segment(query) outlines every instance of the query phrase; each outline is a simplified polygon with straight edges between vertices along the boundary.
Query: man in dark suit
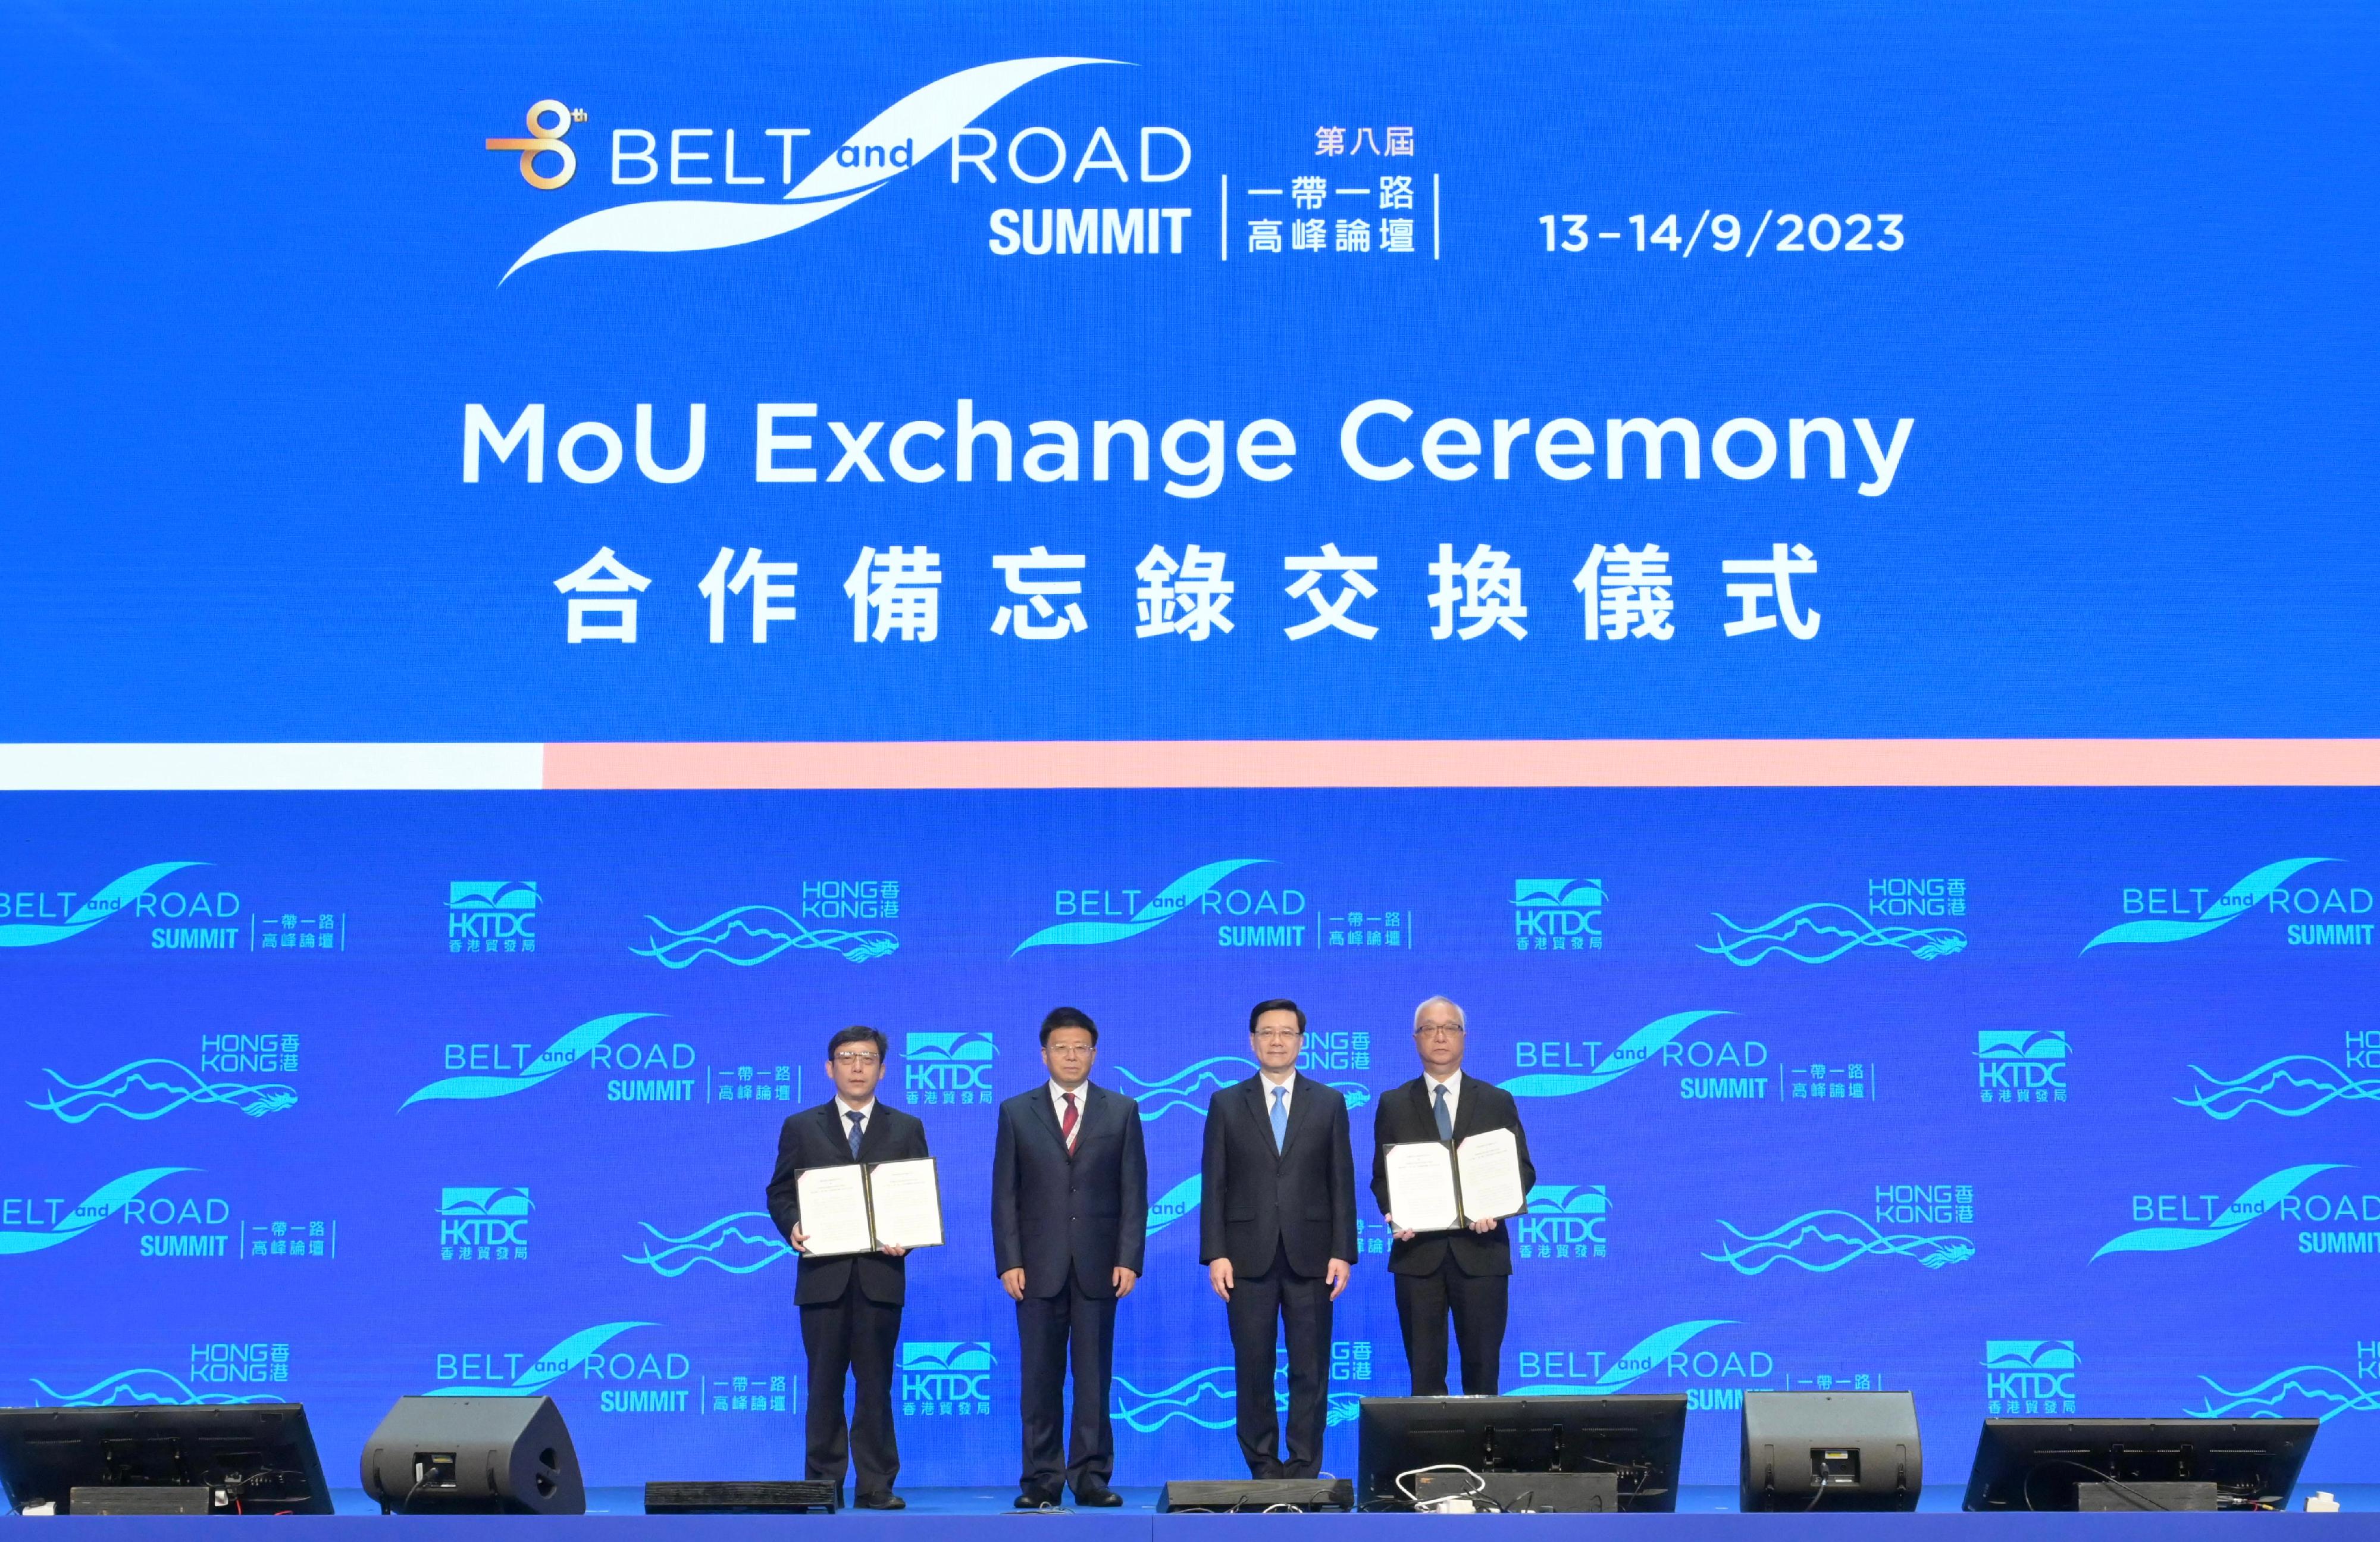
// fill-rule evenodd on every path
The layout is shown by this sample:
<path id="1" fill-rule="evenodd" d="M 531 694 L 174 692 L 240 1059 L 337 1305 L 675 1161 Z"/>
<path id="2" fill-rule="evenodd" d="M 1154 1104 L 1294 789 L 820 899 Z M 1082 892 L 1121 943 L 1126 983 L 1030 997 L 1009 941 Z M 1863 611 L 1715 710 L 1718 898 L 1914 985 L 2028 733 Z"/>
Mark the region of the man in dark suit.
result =
<path id="1" fill-rule="evenodd" d="M 1016 1509 L 1037 1508 L 1058 1503 L 1062 1482 L 1083 1505 L 1111 1507 L 1122 1503 L 1110 1486 L 1114 1461 L 1110 1401 L 1116 1303 L 1131 1293 L 1143 1268 L 1147 1228 L 1147 1174 L 1141 1120 L 1137 1102 L 1088 1083 L 1099 1035 L 1092 1019 L 1075 1008 L 1059 1007 L 1040 1026 L 1041 1052 L 1051 1079 L 1001 1104 L 992 1175 L 992 1235 L 1001 1283 L 1017 1305 L 1024 1462 Z M 1070 1349 L 1075 1399 L 1070 1441 L 1062 1445 L 1064 1390 Z"/>
<path id="2" fill-rule="evenodd" d="M 1483 1131 L 1510 1128 L 1516 1137 L 1524 1194 L 1536 1182 L 1514 1099 L 1500 1087 L 1462 1074 L 1466 1025 L 1462 1008 L 1440 995 L 1424 1002 L 1415 1012 L 1415 1038 L 1424 1075 L 1383 1095 L 1376 1107 L 1373 1194 L 1394 1237 L 1389 1262 L 1415 1396 L 1443 1396 L 1448 1392 L 1448 1318 L 1451 1312 L 1460 1355 L 1464 1395 L 1497 1394 L 1512 1269 L 1509 1235 L 1501 1220 L 1474 1222 L 1468 1232 L 1420 1233 L 1400 1229 L 1390 1210 L 1386 1152 L 1390 1145 L 1464 1138 Z"/>
<path id="3" fill-rule="evenodd" d="M 808 1478 L 842 1485 L 847 1462 L 844 1399 L 846 1370 L 856 1386 L 856 1407 L 848 1432 L 848 1453 L 857 1475 L 855 1503 L 859 1509 L 903 1510 L 906 1503 L 892 1491 L 900 1464 L 892 1413 L 892 1385 L 905 1290 L 904 1248 L 887 1247 L 877 1253 L 798 1260 L 796 1296 L 808 1369 L 806 1416 Z M 775 1170 L 767 1190 L 768 1210 L 795 1250 L 804 1248 L 796 1179 L 799 1172 L 811 1168 L 926 1158 L 929 1153 L 921 1120 L 876 1101 L 875 1091 L 886 1067 L 886 1036 L 870 1026 L 840 1029 L 829 1042 L 827 1068 L 836 1096 L 823 1106 L 790 1115 L 782 1123 Z"/>
<path id="4" fill-rule="evenodd" d="M 1251 1011 L 1250 1034 L 1257 1075 L 1218 1091 L 1208 1102 L 1201 1172 L 1201 1259 L 1208 1265 L 1211 1287 L 1226 1302 L 1234 1354 L 1238 1439 L 1253 1478 L 1311 1478 L 1319 1475 L 1327 1421 L 1332 1304 L 1350 1281 L 1358 1235 L 1348 1115 L 1342 1093 L 1295 1072 L 1306 1025 L 1302 1008 L 1286 999 L 1260 1002 Z M 1286 1459 L 1281 1457 L 1273 1386 L 1276 1331 L 1286 1337 L 1289 1390 Z"/>

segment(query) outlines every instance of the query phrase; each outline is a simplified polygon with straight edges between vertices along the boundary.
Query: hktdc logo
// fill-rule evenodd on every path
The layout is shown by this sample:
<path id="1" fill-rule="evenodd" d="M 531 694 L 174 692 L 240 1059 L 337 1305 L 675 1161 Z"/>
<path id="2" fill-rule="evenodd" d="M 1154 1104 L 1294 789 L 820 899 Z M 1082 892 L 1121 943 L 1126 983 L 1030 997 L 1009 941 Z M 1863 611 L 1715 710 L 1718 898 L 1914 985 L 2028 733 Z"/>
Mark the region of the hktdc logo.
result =
<path id="1" fill-rule="evenodd" d="M 1986 1414 L 1992 1416 L 2072 1415 L 2078 1413 L 2076 1383 L 2078 1360 L 2074 1340 L 2050 1341 L 1985 1341 L 1984 1357 Z"/>
<path id="2" fill-rule="evenodd" d="M 516 880 L 457 880 L 451 883 L 447 917 L 450 953 L 534 953 L 537 947 L 533 925 L 541 898 L 535 882 Z"/>
<path id="3" fill-rule="evenodd" d="M 2064 1103 L 2068 1096 L 2066 1075 L 2070 1045 L 2064 1030 L 1978 1030 L 1975 1051 L 1981 1102 L 2009 1104 Z"/>
<path id="4" fill-rule="evenodd" d="M 1607 895 L 1601 880 L 1540 879 L 1515 879 L 1512 909 L 1517 952 L 1571 952 L 1601 950 L 1604 941 L 1599 921 Z"/>
<path id="5" fill-rule="evenodd" d="M 992 1069 L 998 1050 L 990 1032 L 910 1032 L 906 1037 L 904 1067 L 904 1099 L 909 1105 L 988 1105 L 993 1101 Z"/>
<path id="6" fill-rule="evenodd" d="M 529 1255 L 526 1229 L 534 1207 L 527 1188 L 490 1186 L 449 1186 L 442 1189 L 439 1211 L 439 1242 L 441 1261 L 526 1261 Z"/>

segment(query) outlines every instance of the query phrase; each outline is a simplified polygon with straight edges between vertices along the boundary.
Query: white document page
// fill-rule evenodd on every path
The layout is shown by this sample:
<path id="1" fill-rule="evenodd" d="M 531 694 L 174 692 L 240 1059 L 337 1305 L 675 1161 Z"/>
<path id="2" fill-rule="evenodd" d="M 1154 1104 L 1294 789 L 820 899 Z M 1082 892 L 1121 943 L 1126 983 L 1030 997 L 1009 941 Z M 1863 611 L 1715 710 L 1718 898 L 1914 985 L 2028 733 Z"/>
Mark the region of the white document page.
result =
<path id="1" fill-rule="evenodd" d="M 802 1171 L 797 1176 L 798 1226 L 808 1239 L 805 1252 L 808 1257 L 829 1257 L 870 1252 L 873 1247 L 862 1168 L 856 1162 Z"/>
<path id="2" fill-rule="evenodd" d="M 1522 1184 L 1517 1140 L 1512 1129 L 1500 1129 L 1477 1133 L 1460 1143 L 1455 1153 L 1464 1217 L 1475 1221 L 1497 1219 L 1523 1212 L 1526 1199 Z"/>
<path id="3" fill-rule="evenodd" d="M 1415 1232 L 1451 1231 L 1460 1226 L 1460 1212 L 1455 1187 L 1452 1154 L 1445 1146 L 1432 1142 L 1391 1144 L 1386 1151 L 1385 1165 L 1390 1201 L 1388 1212 L 1397 1229 Z"/>
<path id="4" fill-rule="evenodd" d="M 908 1248 L 939 1245 L 944 1243 L 936 1162 L 930 1158 L 879 1163 L 869 1169 L 868 1187 L 872 1198 L 876 1236 L 879 1245 Z"/>

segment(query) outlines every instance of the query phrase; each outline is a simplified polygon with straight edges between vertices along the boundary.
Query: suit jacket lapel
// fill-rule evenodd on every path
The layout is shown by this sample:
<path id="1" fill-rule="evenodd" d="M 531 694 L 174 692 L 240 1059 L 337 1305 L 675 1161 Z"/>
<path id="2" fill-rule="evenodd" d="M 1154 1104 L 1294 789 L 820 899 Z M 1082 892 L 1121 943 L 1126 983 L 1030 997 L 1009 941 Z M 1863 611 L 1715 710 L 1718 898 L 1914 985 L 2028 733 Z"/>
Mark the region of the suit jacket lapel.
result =
<path id="1" fill-rule="evenodd" d="M 839 1098 L 832 1099 L 818 1111 L 822 1124 L 828 1133 L 838 1160 L 850 1160 L 848 1125 L 843 1118 L 844 1109 Z"/>
<path id="2" fill-rule="evenodd" d="M 1456 1141 L 1483 1129 L 1484 1099 L 1478 1096 L 1482 1084 L 1466 1071 L 1463 1075 L 1463 1086 L 1458 1098 L 1454 1123 Z"/>
<path id="3" fill-rule="evenodd" d="M 1039 1121 L 1057 1143 L 1061 1150 L 1064 1151 L 1065 1140 L 1053 1104 L 1049 1084 L 1047 1080 L 1036 1092 L 1033 1102 Z"/>
<path id="4" fill-rule="evenodd" d="M 885 1142 L 891 1138 L 885 1129 L 887 1110 L 880 1099 L 867 1119 L 857 1160 L 866 1164 L 883 1160 L 882 1152 Z"/>
<path id="5" fill-rule="evenodd" d="M 1287 1127 L 1281 1149 L 1281 1155 L 1285 1158 L 1287 1150 L 1294 1147 L 1316 1116 L 1315 1110 L 1317 1083 L 1300 1075 L 1293 1080 Z M 1267 1124 L 1269 1133 L 1270 1112 L 1268 1109 Z"/>

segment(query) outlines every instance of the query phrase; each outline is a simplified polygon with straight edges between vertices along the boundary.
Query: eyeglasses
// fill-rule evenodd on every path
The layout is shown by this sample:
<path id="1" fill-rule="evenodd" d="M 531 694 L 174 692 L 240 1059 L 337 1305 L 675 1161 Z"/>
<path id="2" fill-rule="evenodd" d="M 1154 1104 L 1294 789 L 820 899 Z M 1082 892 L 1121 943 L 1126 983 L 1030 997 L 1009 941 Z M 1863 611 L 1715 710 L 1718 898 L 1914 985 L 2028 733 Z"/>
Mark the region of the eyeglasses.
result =
<path id="1" fill-rule="evenodd" d="M 880 1063 L 881 1057 L 872 1052 L 841 1051 L 832 1057 L 837 1064 L 853 1067 L 870 1066 Z"/>
<path id="2" fill-rule="evenodd" d="M 1415 1037 L 1457 1037 L 1464 1034 L 1464 1028 L 1458 1025 L 1421 1025 L 1415 1028 Z"/>
<path id="3" fill-rule="evenodd" d="M 1263 1040 L 1272 1041 L 1293 1040 L 1303 1038 L 1302 1030 L 1287 1029 L 1256 1030 L 1251 1037 Z"/>

